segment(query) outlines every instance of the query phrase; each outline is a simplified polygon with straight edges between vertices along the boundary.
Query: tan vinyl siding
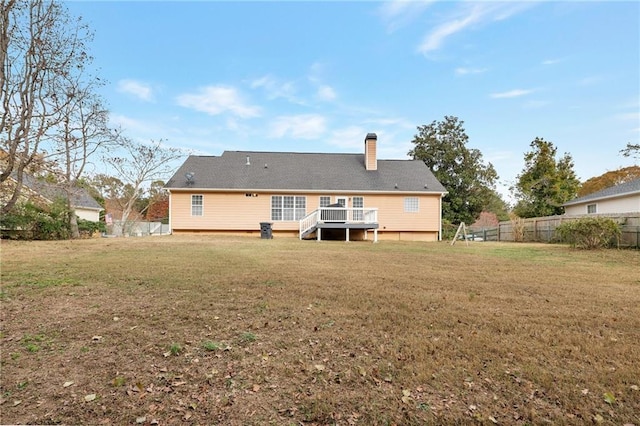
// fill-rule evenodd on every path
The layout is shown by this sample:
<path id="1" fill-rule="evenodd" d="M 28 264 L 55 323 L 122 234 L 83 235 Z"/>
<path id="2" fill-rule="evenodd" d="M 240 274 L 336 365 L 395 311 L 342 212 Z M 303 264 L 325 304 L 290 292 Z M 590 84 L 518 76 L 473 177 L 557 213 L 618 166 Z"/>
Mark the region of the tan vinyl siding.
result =
<path id="1" fill-rule="evenodd" d="M 378 213 L 379 231 L 439 231 L 440 221 L 439 205 L 440 195 L 425 195 L 399 194 L 397 195 L 371 195 L 365 196 L 364 203 L 365 207 L 378 207 Z M 409 213 L 404 211 L 404 201 L 405 197 L 417 197 L 419 201 L 419 211 L 415 213 Z"/>
<path id="2" fill-rule="evenodd" d="M 202 192 L 184 193 L 171 193 L 171 224 L 173 229 L 206 230 L 260 230 L 260 222 L 270 222 L 270 205 L 271 200 L 270 195 L 264 194 L 248 197 L 243 193 L 216 193 Z M 191 216 L 191 194 L 203 194 L 203 216 Z M 296 230 L 298 226 L 297 221 L 293 222 Z"/>
<path id="3" fill-rule="evenodd" d="M 244 192 L 231 192 L 227 193 L 198 191 L 182 192 L 171 191 L 171 226 L 174 231 L 259 231 L 261 222 L 273 222 L 273 231 L 299 231 L 299 221 L 271 221 L 271 195 L 289 195 L 306 196 L 306 214 L 318 209 L 320 196 L 330 196 L 332 204 L 337 196 L 345 196 L 349 198 L 349 207 L 352 207 L 352 196 L 362 196 L 364 200 L 364 208 L 378 208 L 379 232 L 420 232 L 430 236 L 435 232 L 436 240 L 440 224 L 440 194 L 364 194 L 304 193 L 259 193 L 255 196 L 247 197 Z M 194 194 L 203 196 L 203 216 L 191 216 L 191 198 Z M 404 212 L 404 197 L 417 197 L 419 201 L 419 211 L 414 213 Z M 398 234 L 395 239 L 410 239 L 409 237 Z"/>

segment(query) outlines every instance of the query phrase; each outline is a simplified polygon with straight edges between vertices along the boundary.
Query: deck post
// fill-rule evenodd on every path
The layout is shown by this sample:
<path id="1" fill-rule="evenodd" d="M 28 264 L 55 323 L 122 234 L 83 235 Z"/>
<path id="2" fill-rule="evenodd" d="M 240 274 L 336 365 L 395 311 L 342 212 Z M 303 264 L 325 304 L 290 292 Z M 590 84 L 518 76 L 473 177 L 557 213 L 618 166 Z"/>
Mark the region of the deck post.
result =
<path id="1" fill-rule="evenodd" d="M 378 230 L 376 227 L 374 230 L 374 243 L 377 243 L 378 241 Z"/>
<path id="2" fill-rule="evenodd" d="M 321 241 L 321 228 L 318 227 L 317 230 L 317 241 Z"/>
<path id="3" fill-rule="evenodd" d="M 349 229 L 347 226 L 346 231 L 346 242 L 349 242 Z"/>

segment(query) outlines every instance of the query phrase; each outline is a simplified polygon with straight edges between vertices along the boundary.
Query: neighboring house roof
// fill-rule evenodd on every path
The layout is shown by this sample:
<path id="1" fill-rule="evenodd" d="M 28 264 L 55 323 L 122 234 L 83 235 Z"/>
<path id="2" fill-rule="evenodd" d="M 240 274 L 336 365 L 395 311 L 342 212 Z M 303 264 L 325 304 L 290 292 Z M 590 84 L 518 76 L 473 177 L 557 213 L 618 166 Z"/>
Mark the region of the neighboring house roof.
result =
<path id="1" fill-rule="evenodd" d="M 279 152 L 226 151 L 220 156 L 190 156 L 167 183 L 165 187 L 171 189 L 267 190 L 348 191 L 373 192 L 403 192 L 446 193 L 446 189 L 439 182 L 422 160 L 377 160 L 377 170 L 366 170 L 364 164 L 364 154 L 291 153 Z M 193 175 L 190 183 L 186 177 L 189 172 Z"/>
<path id="2" fill-rule="evenodd" d="M 568 206 L 590 202 L 631 195 L 636 194 L 640 194 L 640 178 L 604 189 L 575 199 L 563 204 L 563 206 Z"/>
<path id="3" fill-rule="evenodd" d="M 23 177 L 23 186 L 27 188 L 27 189 L 51 202 L 58 198 L 67 198 L 67 192 L 58 186 L 36 178 L 30 175 L 25 174 Z M 83 188 L 74 188 L 69 195 L 71 199 L 71 205 L 75 208 L 79 208 L 91 210 L 103 210 L 99 203 Z"/>

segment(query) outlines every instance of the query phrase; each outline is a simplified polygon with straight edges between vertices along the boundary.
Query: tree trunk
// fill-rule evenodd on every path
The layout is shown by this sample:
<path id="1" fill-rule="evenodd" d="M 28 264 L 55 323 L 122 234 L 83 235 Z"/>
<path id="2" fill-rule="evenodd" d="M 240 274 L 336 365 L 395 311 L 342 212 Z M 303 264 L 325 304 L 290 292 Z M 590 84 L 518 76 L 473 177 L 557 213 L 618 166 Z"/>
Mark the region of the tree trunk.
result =
<path id="1" fill-rule="evenodd" d="M 71 238 L 74 239 L 79 239 L 80 237 L 77 216 L 74 209 L 70 207 L 69 214 L 69 226 L 71 234 Z"/>

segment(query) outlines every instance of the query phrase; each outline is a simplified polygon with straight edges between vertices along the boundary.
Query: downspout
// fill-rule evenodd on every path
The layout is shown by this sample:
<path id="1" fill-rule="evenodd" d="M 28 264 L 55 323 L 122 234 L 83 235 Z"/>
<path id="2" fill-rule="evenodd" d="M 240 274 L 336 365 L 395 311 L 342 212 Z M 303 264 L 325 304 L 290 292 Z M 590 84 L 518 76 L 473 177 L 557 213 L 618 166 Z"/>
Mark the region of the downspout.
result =
<path id="1" fill-rule="evenodd" d="M 442 202 L 443 194 L 441 193 L 439 200 L 439 234 L 438 241 L 442 241 Z"/>
<path id="2" fill-rule="evenodd" d="M 173 234 L 172 221 L 172 193 L 169 189 L 169 218 L 168 222 L 169 228 L 169 234 L 171 235 Z"/>

